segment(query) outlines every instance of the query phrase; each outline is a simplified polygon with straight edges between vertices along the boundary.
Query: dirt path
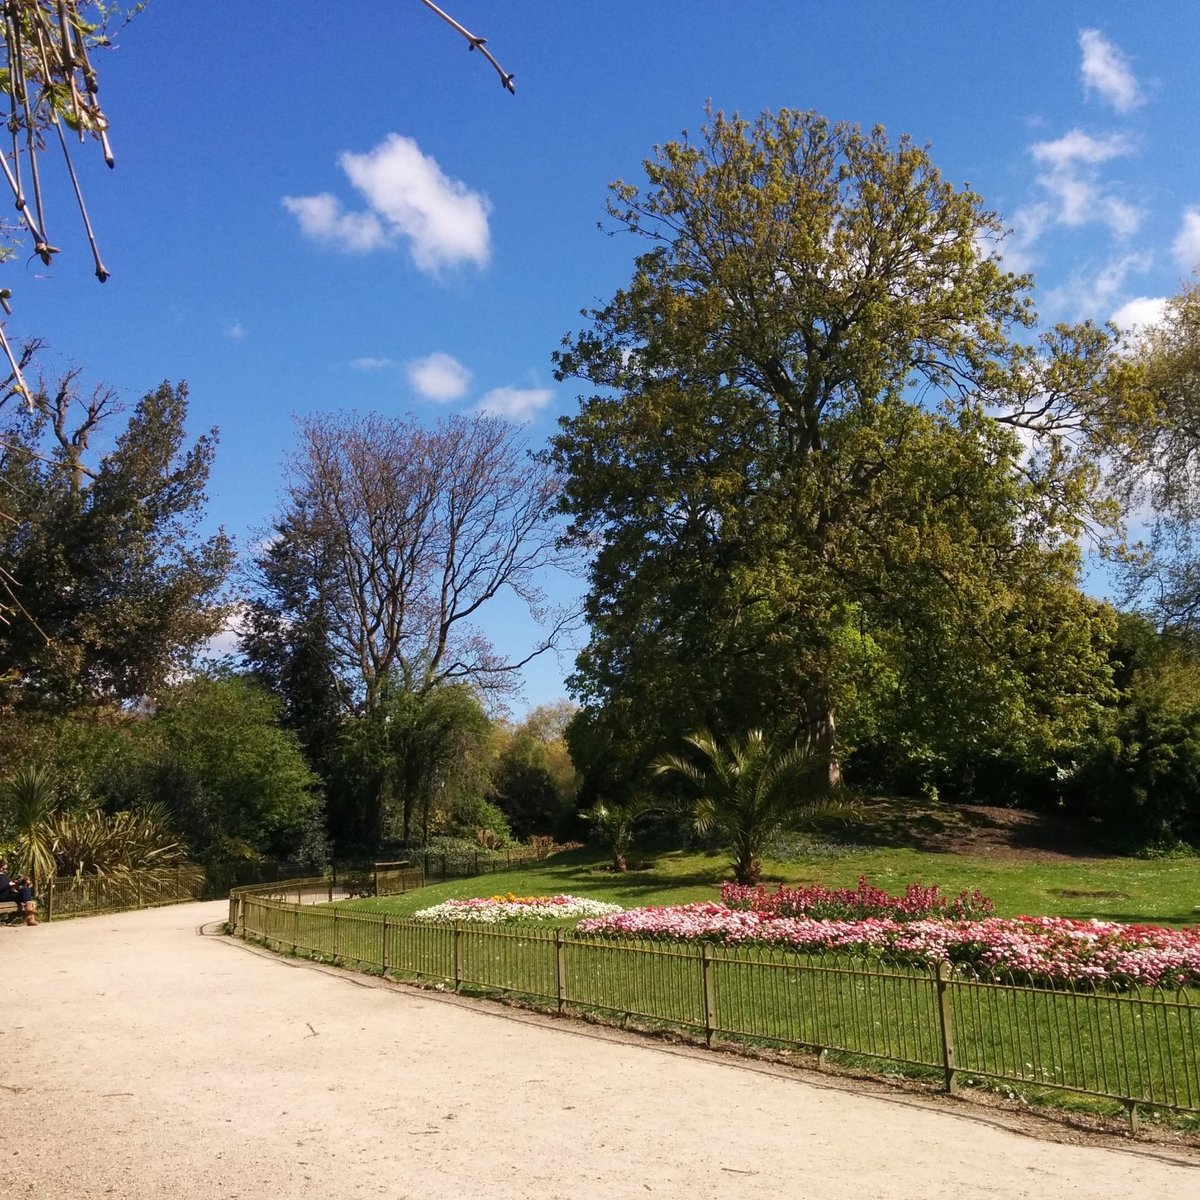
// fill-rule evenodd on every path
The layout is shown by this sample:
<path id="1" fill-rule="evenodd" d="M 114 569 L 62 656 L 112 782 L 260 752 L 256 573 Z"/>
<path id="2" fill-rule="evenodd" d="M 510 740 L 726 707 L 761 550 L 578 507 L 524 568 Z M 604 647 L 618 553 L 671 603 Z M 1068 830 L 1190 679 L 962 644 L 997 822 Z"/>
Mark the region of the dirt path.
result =
<path id="1" fill-rule="evenodd" d="M 5 1192 L 51 1199 L 361 1200 L 374 1196 L 434 1200 L 685 1197 L 694 1200 L 817 1196 L 828 1199 L 1121 1197 L 1200 1194 L 1200 1158 L 1155 1147 L 1122 1149 L 1052 1144 L 1007 1129 L 986 1111 L 943 1111 L 919 1099 L 862 1095 L 716 1056 L 614 1038 L 584 1026 L 534 1019 L 270 957 L 219 937 L 198 935 L 198 926 L 224 919 L 224 904 L 201 904 L 0 931 L 0 972 L 11 997 L 0 1025 L 0 1082 L 7 1112 L 0 1124 L 0 1184 Z"/>

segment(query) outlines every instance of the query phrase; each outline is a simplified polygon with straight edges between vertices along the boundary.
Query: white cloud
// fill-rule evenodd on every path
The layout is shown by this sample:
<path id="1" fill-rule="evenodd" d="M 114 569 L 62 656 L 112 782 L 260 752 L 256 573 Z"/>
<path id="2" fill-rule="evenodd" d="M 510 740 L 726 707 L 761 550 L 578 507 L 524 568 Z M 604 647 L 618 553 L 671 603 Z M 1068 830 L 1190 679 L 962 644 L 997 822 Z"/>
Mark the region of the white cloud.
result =
<path id="1" fill-rule="evenodd" d="M 1078 163 L 1096 165 L 1130 153 L 1130 141 L 1120 133 L 1098 139 L 1077 128 L 1053 141 L 1035 143 L 1031 150 L 1036 161 L 1048 163 L 1052 168 L 1061 169 L 1068 168 Z"/>
<path id="2" fill-rule="evenodd" d="M 524 422 L 546 406 L 554 395 L 550 389 L 536 388 L 499 387 L 491 390 L 484 395 L 478 407 L 480 412 L 503 417 L 514 422 Z"/>
<path id="3" fill-rule="evenodd" d="M 1082 54 L 1081 74 L 1086 96 L 1095 91 L 1119 113 L 1126 113 L 1142 104 L 1144 98 L 1124 54 L 1096 29 L 1084 29 L 1079 36 L 1079 43 Z"/>
<path id="4" fill-rule="evenodd" d="M 1128 276 L 1147 271 L 1152 263 L 1150 254 L 1139 252 L 1120 256 L 1111 260 L 1093 272 L 1080 271 L 1073 274 L 1065 284 L 1046 292 L 1047 306 L 1051 311 L 1062 313 L 1072 318 L 1096 318 L 1112 305 L 1123 290 Z"/>
<path id="5" fill-rule="evenodd" d="M 451 401 L 461 398 L 467 391 L 472 375 L 468 369 L 451 355 L 441 352 L 436 352 L 423 358 L 409 362 L 406 369 L 409 381 L 413 388 L 425 398 L 441 402 Z"/>
<path id="6" fill-rule="evenodd" d="M 296 217 L 304 234 L 315 241 L 327 242 L 350 253 L 364 253 L 387 245 L 390 239 L 378 217 L 373 213 L 350 213 L 342 211 L 340 202 L 327 192 L 318 195 L 305 197 L 283 197 L 283 206 Z"/>
<path id="7" fill-rule="evenodd" d="M 994 247 L 994 253 L 1000 260 L 1005 269 L 1019 274 L 1029 271 L 1037 261 L 1035 250 L 1036 243 L 1053 219 L 1053 212 L 1050 204 L 1036 203 L 1019 208 L 1013 215 L 1011 231 Z"/>
<path id="8" fill-rule="evenodd" d="M 1144 211 L 1117 196 L 1098 179 L 1098 167 L 1111 160 L 1131 154 L 1134 148 L 1128 138 L 1117 134 L 1097 138 L 1076 128 L 1056 140 L 1036 143 L 1031 148 L 1032 158 L 1046 168 L 1036 179 L 1052 198 L 1055 204 L 1049 218 L 1055 223 L 1074 228 L 1093 223 L 1105 224 L 1117 237 L 1128 237 L 1138 229 L 1144 217 Z"/>
<path id="9" fill-rule="evenodd" d="M 1177 262 L 1187 270 L 1192 270 L 1200 266 L 1200 206 L 1192 206 L 1185 210 L 1180 231 L 1172 244 L 1172 251 Z"/>
<path id="10" fill-rule="evenodd" d="M 350 365 L 352 369 L 367 372 L 387 370 L 395 368 L 398 364 L 389 358 L 383 357 L 362 356 L 351 360 Z"/>
<path id="11" fill-rule="evenodd" d="M 284 197 L 284 206 L 296 216 L 305 235 L 350 252 L 366 252 L 406 240 L 414 264 L 422 271 L 434 275 L 444 268 L 463 263 L 485 266 L 490 256 L 489 201 L 462 182 L 447 177 L 433 158 L 423 154 L 415 140 L 392 133 L 368 153 L 343 152 L 337 160 L 346 177 L 368 203 L 366 212 L 345 211 L 338 199 L 327 193 L 305 197 Z"/>
<path id="12" fill-rule="evenodd" d="M 246 328 L 241 321 L 236 319 L 227 323 L 224 329 L 225 336 L 230 339 L 236 341 L 244 340 L 247 334 Z"/>
<path id="13" fill-rule="evenodd" d="M 1164 317 L 1168 301 L 1166 297 L 1137 297 L 1127 302 L 1110 315 L 1109 320 L 1120 329 L 1128 333 L 1132 333 L 1160 323 Z"/>

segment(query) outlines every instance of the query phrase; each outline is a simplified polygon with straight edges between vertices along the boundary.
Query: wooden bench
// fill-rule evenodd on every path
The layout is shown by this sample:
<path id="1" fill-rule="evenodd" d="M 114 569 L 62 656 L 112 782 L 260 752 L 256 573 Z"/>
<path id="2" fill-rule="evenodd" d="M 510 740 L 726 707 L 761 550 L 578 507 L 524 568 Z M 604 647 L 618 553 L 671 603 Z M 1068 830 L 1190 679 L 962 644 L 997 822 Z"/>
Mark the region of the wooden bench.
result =
<path id="1" fill-rule="evenodd" d="M 0 922 L 7 923 L 21 923 L 24 919 L 21 904 L 17 900 L 5 898 L 0 900 Z M 35 896 L 34 903 L 36 912 L 37 899 Z"/>

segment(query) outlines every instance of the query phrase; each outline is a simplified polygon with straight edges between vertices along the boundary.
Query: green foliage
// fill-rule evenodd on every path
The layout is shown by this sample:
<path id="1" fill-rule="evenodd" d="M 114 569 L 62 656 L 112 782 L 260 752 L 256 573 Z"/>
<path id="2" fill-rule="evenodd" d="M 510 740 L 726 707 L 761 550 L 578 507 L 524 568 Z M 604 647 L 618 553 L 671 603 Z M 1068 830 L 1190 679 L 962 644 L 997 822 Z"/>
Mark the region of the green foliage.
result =
<path id="1" fill-rule="evenodd" d="M 406 845 L 426 840 L 432 831 L 463 826 L 486 798 L 489 786 L 488 720 L 474 691 L 468 685 L 443 683 L 419 692 L 390 680 L 375 707 L 346 725 L 341 748 L 340 776 L 344 809 L 338 824 L 356 835 L 354 841 L 365 847 L 377 846 L 386 839 Z"/>
<path id="2" fill-rule="evenodd" d="M 610 849 L 612 857 L 612 869 L 620 874 L 628 870 L 628 856 L 632 847 L 636 825 L 642 818 L 665 811 L 664 805 L 658 797 L 643 791 L 635 791 L 626 800 L 609 802 L 600 801 L 584 814 L 592 824 L 601 841 Z"/>
<path id="3" fill-rule="evenodd" d="M 56 874 L 53 839 L 49 831 L 49 822 L 57 803 L 57 796 L 52 775 L 45 769 L 34 764 L 19 768 L 0 796 L 1 831 L 6 831 L 15 839 L 18 863 L 36 881 Z"/>
<path id="4" fill-rule="evenodd" d="M 578 378 L 594 388 L 552 443 L 551 458 L 564 474 L 570 537 L 596 550 L 585 607 L 591 634 L 570 684 L 584 705 L 568 736 L 591 793 L 617 792 L 689 729 L 737 730 L 753 725 L 786 742 L 805 739 L 825 755 L 834 782 L 846 742 L 889 741 L 902 756 L 948 761 L 1010 745 L 1023 758 L 1042 759 L 1079 739 L 1108 688 L 1105 616 L 1079 592 L 1078 534 L 1112 521 L 1116 510 L 1100 485 L 1093 437 L 1112 445 L 1136 423 L 1143 397 L 1104 330 L 1058 327 L 1032 345 L 1010 333 L 1035 321 L 1025 285 L 978 250 L 1002 230 L 973 193 L 951 187 L 914 143 L 787 110 L 748 122 L 716 113 L 698 138 L 667 143 L 645 164 L 648 186 L 613 185 L 610 214 L 647 244 L 631 279 L 556 356 L 559 379 Z"/>
<path id="5" fill-rule="evenodd" d="M 1200 384 L 1200 281 L 1190 284 L 1168 302 L 1162 323 L 1146 331 L 1139 343 L 1135 361 L 1144 374 L 1145 388 L 1154 405 L 1154 419 L 1142 438 L 1122 460 L 1123 476 L 1132 500 L 1155 514 L 1146 552 L 1125 564 L 1128 595 L 1151 607 L 1162 626 L 1194 636 L 1200 631 Z"/>
<path id="6" fill-rule="evenodd" d="M 564 729 L 574 713 L 574 705 L 561 704 L 536 707 L 514 730 L 498 732 L 499 745 L 491 772 L 493 801 L 505 815 L 516 837 L 524 841 L 533 835 L 567 834 L 574 812 L 574 801 L 578 785 L 578 778 L 563 736 Z"/>
<path id="7" fill-rule="evenodd" d="M 1098 823 L 1106 839 L 1126 850 L 1165 849 L 1184 843 L 1200 848 L 1200 661 L 1192 650 L 1171 639 L 1147 638 L 1148 624 L 1130 616 L 1121 623 L 1125 635 L 1120 673 L 1128 680 L 1117 704 L 1106 711 L 1098 722 L 1093 747 L 1069 785 L 1067 800 L 1073 811 Z"/>
<path id="8" fill-rule="evenodd" d="M 294 521 L 284 517 L 275 524 L 268 546 L 254 558 L 255 589 L 247 605 L 241 627 L 240 650 L 253 675 L 282 700 L 281 724 L 296 733 L 314 770 L 328 782 L 332 776 L 346 706 L 344 690 L 340 685 L 325 598 L 332 584 L 332 572 L 323 543 L 297 535 L 296 524 L 305 525 L 303 516 Z"/>
<path id="9" fill-rule="evenodd" d="M 278 727 L 279 702 L 252 680 L 242 677 L 199 677 L 167 690 L 152 718 L 139 731 L 139 766 L 132 774 L 144 797 L 164 804 L 198 857 L 203 860 L 254 855 L 286 857 L 297 850 L 320 807 L 316 778 L 307 765 L 294 734 Z"/>
<path id="10" fill-rule="evenodd" d="M 88 453 L 93 438 L 112 414 L 112 396 L 101 391 L 81 401 L 71 374 L 53 395 L 39 393 L 31 411 L 6 411 L 0 441 L 0 505 L 9 519 L 0 524 L 0 564 L 15 616 L 0 627 L 0 677 L 7 682 L 7 701 L 28 707 L 64 710 L 81 705 L 127 701 L 154 694 L 170 674 L 187 665 L 200 646 L 222 627 L 223 613 L 216 599 L 233 557 L 224 533 L 203 540 L 195 534 L 215 446 L 215 431 L 188 445 L 184 426 L 187 412 L 186 386 L 165 383 L 139 401 L 110 450 L 92 465 Z"/>
<path id="11" fill-rule="evenodd" d="M 797 825 L 807 817 L 827 815 L 844 807 L 827 799 L 817 773 L 815 757 L 802 745 L 777 751 L 761 730 L 752 730 L 743 737 L 732 738 L 723 746 L 710 732 L 702 731 L 685 739 L 697 756 L 663 755 L 651 766 L 651 777 L 673 776 L 682 780 L 693 797 L 692 818 L 697 833 L 717 832 L 732 850 L 735 881 L 742 884 L 758 884 L 762 873 L 761 855 L 765 842 L 785 824 Z"/>
<path id="12" fill-rule="evenodd" d="M 51 844 L 57 876 L 92 876 L 119 884 L 139 876 L 150 879 L 177 876 L 180 868 L 189 865 L 187 847 L 172 830 L 169 813 L 163 805 L 155 805 L 143 809 L 107 814 L 99 810 L 77 813 L 68 811 L 54 814 L 46 823 L 46 835 Z M 201 869 L 197 867 L 195 872 L 198 879 Z"/>

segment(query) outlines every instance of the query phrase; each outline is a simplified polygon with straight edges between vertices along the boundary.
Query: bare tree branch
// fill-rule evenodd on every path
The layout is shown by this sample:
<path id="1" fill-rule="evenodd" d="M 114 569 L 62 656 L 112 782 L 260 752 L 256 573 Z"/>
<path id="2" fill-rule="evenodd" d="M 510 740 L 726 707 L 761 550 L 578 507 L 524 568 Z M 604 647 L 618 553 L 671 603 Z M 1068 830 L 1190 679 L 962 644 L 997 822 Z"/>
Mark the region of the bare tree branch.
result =
<path id="1" fill-rule="evenodd" d="M 504 71 L 500 64 L 486 47 L 486 39 L 473 34 L 430 0 L 420 0 L 423 4 L 466 39 L 472 51 L 477 49 L 496 71 L 504 88 L 515 95 L 515 75 Z"/>
<path id="2" fill-rule="evenodd" d="M 389 674 L 399 674 L 415 692 L 453 680 L 468 681 L 485 693 L 512 689 L 515 672 L 533 657 L 555 646 L 569 625 L 568 615 L 546 608 L 543 587 L 547 573 L 563 563 L 552 518 L 559 486 L 550 468 L 529 458 L 515 430 L 494 416 L 453 417 L 430 430 L 404 419 L 342 416 L 311 418 L 301 427 L 301 447 L 292 463 L 288 513 L 277 525 L 295 531 L 297 554 L 321 547 L 320 561 L 332 565 L 333 580 L 327 585 L 326 619 L 340 667 L 368 711 L 380 700 Z M 483 608 L 505 591 L 522 601 L 543 631 L 530 651 L 516 662 L 500 657 L 474 622 Z"/>

